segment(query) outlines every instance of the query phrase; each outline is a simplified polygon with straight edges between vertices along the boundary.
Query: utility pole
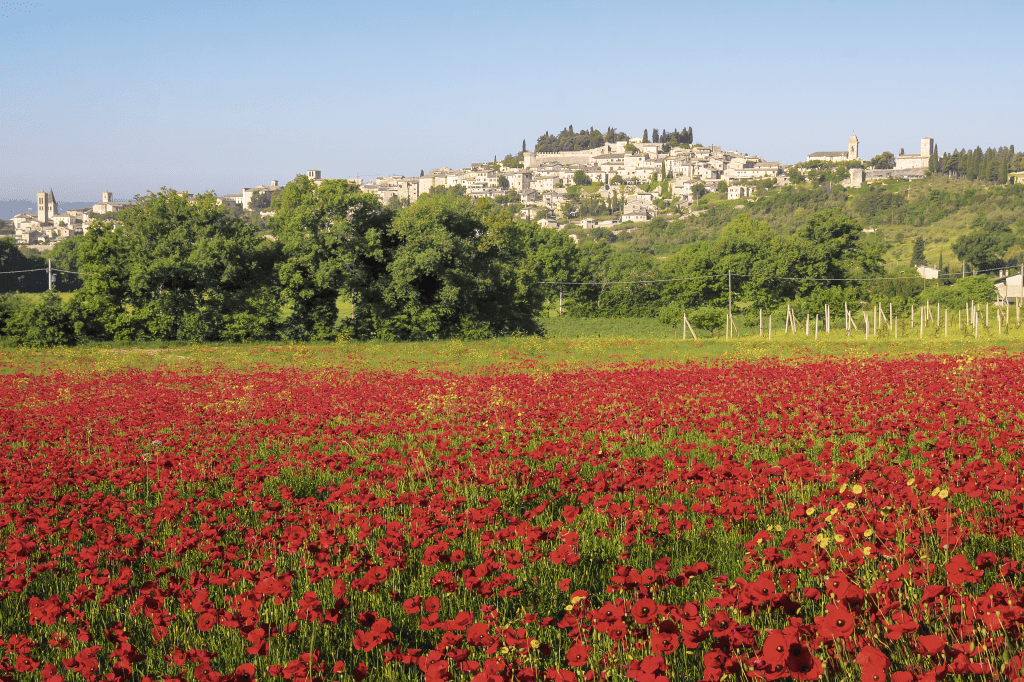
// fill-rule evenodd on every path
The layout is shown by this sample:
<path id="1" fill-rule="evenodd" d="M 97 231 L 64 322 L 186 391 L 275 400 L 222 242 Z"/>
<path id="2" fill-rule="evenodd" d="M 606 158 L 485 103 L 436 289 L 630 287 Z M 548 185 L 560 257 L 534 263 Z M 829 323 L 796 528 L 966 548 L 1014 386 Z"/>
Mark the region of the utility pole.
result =
<path id="1" fill-rule="evenodd" d="M 729 290 L 729 314 L 731 319 L 732 311 L 732 300 L 731 277 L 731 269 L 728 274 Z"/>

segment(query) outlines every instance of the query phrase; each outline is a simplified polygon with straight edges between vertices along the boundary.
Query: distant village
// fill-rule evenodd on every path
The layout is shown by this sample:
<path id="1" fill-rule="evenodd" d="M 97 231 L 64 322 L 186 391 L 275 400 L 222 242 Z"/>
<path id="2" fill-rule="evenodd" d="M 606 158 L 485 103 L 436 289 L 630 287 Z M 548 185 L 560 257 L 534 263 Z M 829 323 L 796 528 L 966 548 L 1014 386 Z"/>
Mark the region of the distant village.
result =
<path id="1" fill-rule="evenodd" d="M 614 227 L 620 223 L 644 223 L 661 214 L 686 215 L 698 211 L 701 192 L 715 193 L 724 188 L 730 201 L 750 196 L 759 180 L 778 185 L 789 184 L 789 166 L 756 155 L 724 150 L 717 146 L 673 145 L 633 138 L 578 151 L 546 152 L 521 152 L 512 168 L 496 161 L 476 163 L 464 169 L 438 168 L 412 178 L 400 175 L 371 178 L 345 178 L 387 203 L 405 205 L 436 188 L 462 187 L 466 195 L 473 198 L 516 197 L 522 218 L 537 220 L 543 227 L 562 228 L 569 221 L 557 219 L 583 172 L 588 185 L 597 190 L 588 196 L 619 200 L 622 210 L 606 220 L 572 219 L 580 227 Z M 85 233 L 93 221 L 111 217 L 132 202 L 117 202 L 109 190 L 90 208 L 61 211 L 52 189 L 38 191 L 36 212 L 21 213 L 12 218 L 16 243 L 37 248 L 48 248 L 73 235 Z M 921 138 L 920 153 L 896 155 L 894 169 L 852 168 L 844 186 L 856 188 L 867 182 L 888 178 L 923 179 L 935 143 L 931 138 Z M 284 187 L 275 180 L 266 185 L 241 189 L 241 193 L 218 197 L 219 203 L 252 211 L 254 197 L 262 197 L 261 208 L 269 208 L 268 198 Z M 855 134 L 849 138 L 846 151 L 819 151 L 806 155 L 806 164 L 859 161 L 859 140 Z M 305 175 L 317 185 L 325 180 L 318 169 L 310 169 Z M 259 211 L 263 218 L 274 214 L 268 210 Z"/>

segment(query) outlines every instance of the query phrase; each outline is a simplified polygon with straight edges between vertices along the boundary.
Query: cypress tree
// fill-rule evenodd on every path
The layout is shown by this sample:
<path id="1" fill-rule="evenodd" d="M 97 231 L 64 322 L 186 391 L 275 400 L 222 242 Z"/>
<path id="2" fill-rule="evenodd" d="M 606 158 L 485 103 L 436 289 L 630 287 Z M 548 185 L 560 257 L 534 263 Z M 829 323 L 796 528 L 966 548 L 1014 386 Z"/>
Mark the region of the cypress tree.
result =
<path id="1" fill-rule="evenodd" d="M 527 151 L 526 147 L 526 143 L 525 139 L 523 139 L 522 146 L 522 151 L 525 152 Z"/>
<path id="2" fill-rule="evenodd" d="M 925 257 L 924 252 L 924 242 L 923 237 L 919 235 L 915 240 L 911 257 L 911 265 L 923 265 Z"/>
<path id="3" fill-rule="evenodd" d="M 653 128 L 652 131 L 652 142 L 656 143 L 660 142 L 659 132 L 657 128 Z"/>
<path id="4" fill-rule="evenodd" d="M 643 143 L 649 143 L 650 139 L 649 141 L 648 130 L 644 129 L 642 140 Z"/>

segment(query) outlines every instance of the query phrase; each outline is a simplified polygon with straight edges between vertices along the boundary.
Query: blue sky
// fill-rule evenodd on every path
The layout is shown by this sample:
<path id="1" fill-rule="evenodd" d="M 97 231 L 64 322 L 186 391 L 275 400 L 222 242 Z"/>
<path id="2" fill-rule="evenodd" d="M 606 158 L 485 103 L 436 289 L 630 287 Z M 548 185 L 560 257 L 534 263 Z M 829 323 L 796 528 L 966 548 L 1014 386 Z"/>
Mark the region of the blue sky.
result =
<path id="1" fill-rule="evenodd" d="M 202 3 L 0 2 L 0 199 L 26 199 L 51 186 L 62 201 L 94 201 L 107 188 L 120 200 L 160 187 L 226 193 L 277 179 L 283 183 L 312 167 L 329 177 L 405 173 L 485 160 L 531 146 L 544 131 L 612 126 L 638 136 L 644 129 L 693 127 L 696 140 L 793 164 L 812 151 L 842 149 L 854 129 L 861 140 L 861 157 L 918 146 L 921 136 L 934 137 L 940 149 L 1021 144 L 1020 28 L 1024 23 L 1022 2 L 675 2 L 429 2 L 287 3 L 222 1 Z"/>

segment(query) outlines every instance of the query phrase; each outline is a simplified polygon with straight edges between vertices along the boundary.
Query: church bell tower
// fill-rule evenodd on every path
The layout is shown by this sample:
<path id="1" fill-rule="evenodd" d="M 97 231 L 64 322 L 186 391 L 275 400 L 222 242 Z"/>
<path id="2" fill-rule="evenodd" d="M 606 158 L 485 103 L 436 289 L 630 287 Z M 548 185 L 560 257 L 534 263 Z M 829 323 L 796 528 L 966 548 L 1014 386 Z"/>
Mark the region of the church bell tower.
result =
<path id="1" fill-rule="evenodd" d="M 859 160 L 859 141 L 855 133 L 850 136 L 848 147 L 848 160 Z"/>

